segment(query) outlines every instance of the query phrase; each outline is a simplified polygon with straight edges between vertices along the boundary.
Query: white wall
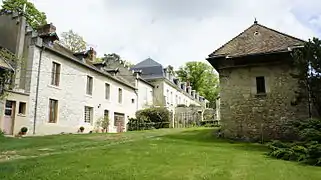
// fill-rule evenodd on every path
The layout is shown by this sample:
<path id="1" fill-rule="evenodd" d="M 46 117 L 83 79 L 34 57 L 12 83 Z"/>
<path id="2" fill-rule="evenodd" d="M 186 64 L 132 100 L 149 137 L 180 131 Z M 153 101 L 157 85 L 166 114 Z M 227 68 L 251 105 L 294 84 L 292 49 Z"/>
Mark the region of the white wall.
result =
<path id="1" fill-rule="evenodd" d="M 138 110 L 142 109 L 147 108 L 152 105 L 153 105 L 153 87 L 145 82 L 140 80 L 138 80 L 137 89 L 138 87 Z"/>
<path id="2" fill-rule="evenodd" d="M 116 132 L 116 128 L 114 125 L 114 112 L 123 113 L 125 114 L 126 124 L 127 122 L 127 116 L 132 117 L 134 116 L 136 109 L 136 104 L 137 98 L 134 90 L 111 79 L 99 73 L 93 71 L 83 66 L 69 60 L 59 57 L 48 50 L 44 50 L 42 57 L 41 70 L 39 88 L 38 107 L 37 111 L 36 134 L 55 134 L 63 132 L 68 132 L 75 133 L 81 125 L 85 127 L 85 132 L 93 129 L 92 125 L 84 123 L 84 107 L 87 106 L 93 107 L 94 111 L 93 125 L 94 124 L 96 120 L 104 115 L 104 110 L 109 110 L 110 125 L 109 130 L 111 132 Z M 37 74 L 40 49 L 36 47 L 30 47 L 34 48 L 33 63 L 31 76 L 30 93 L 30 103 L 29 114 L 31 130 L 33 125 L 34 113 L 36 90 Z M 53 61 L 61 64 L 60 82 L 59 87 L 51 86 L 51 75 L 52 63 Z M 48 123 L 49 119 L 49 97 L 58 101 L 58 118 L 57 123 Z M 87 75 L 92 76 L 93 78 L 93 96 L 86 95 L 86 87 Z M 105 83 L 109 83 L 111 90 L 110 100 L 105 100 Z M 123 104 L 118 103 L 118 88 L 123 88 Z M 132 101 L 134 98 L 134 104 Z"/>
<path id="3" fill-rule="evenodd" d="M 185 94 L 173 87 L 173 85 L 168 83 L 169 82 L 163 81 L 163 90 L 166 101 L 166 106 L 171 107 L 175 107 L 179 104 L 184 104 L 187 106 L 189 106 L 191 104 L 199 105 L 201 104 L 197 101 L 191 98 L 192 97 Z M 177 95 L 177 99 L 176 97 Z"/>

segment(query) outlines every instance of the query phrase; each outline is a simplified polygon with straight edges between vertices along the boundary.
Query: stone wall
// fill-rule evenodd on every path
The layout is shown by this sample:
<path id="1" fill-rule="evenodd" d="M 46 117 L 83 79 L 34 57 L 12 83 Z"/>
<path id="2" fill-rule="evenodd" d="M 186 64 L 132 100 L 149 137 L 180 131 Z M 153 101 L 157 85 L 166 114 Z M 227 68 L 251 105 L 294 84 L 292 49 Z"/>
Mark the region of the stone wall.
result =
<path id="1" fill-rule="evenodd" d="M 285 64 L 280 64 L 278 65 L 270 65 L 250 67 L 228 68 L 219 70 L 220 78 L 221 95 L 220 104 L 221 123 L 226 137 L 236 137 L 258 139 L 282 138 L 286 130 L 284 126 L 284 123 L 294 120 L 304 119 L 308 117 L 308 106 L 304 103 L 294 106 L 290 103 L 296 100 L 295 91 L 298 87 L 297 80 L 290 75 L 293 71 L 289 65 Z M 256 77 L 263 76 L 265 77 L 266 95 L 258 95 L 256 91 Z"/>
<path id="2" fill-rule="evenodd" d="M 136 98 L 135 90 L 117 82 L 105 76 L 91 70 L 67 59 L 56 55 L 49 50 L 43 51 L 42 56 L 40 76 L 37 76 L 40 52 L 40 48 L 33 46 L 29 46 L 33 51 L 33 61 L 31 74 L 29 103 L 28 114 L 28 118 L 30 122 L 29 130 L 33 132 L 33 123 L 35 111 L 36 87 L 37 79 L 40 78 L 38 104 L 36 124 L 36 134 L 58 134 L 62 132 L 69 133 L 76 133 L 80 126 L 85 126 L 85 133 L 93 129 L 95 124 L 98 119 L 104 116 L 104 111 L 108 109 L 110 122 L 108 132 L 117 132 L 117 126 L 114 126 L 114 112 L 125 114 L 125 123 L 127 123 L 129 117 L 135 117 L 137 99 Z M 52 61 L 61 64 L 61 70 L 59 87 L 51 85 L 51 77 Z M 49 99 L 53 99 L 58 100 L 58 117 L 56 123 L 48 123 L 49 115 Z M 88 106 L 93 108 L 93 123 L 84 123 L 84 106 Z M 93 77 L 93 91 L 92 95 L 86 95 L 86 81 L 87 75 Z M 110 83 L 110 99 L 105 99 L 105 83 Z M 123 103 L 118 103 L 118 87 L 123 90 Z"/>

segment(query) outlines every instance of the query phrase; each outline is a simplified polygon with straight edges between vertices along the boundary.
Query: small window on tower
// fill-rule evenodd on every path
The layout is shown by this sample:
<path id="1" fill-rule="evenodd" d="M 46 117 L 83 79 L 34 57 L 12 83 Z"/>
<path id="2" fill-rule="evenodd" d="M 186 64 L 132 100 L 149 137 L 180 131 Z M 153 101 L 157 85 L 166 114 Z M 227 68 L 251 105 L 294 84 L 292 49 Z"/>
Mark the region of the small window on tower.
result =
<path id="1" fill-rule="evenodd" d="M 256 77 L 257 94 L 265 94 L 266 92 L 265 82 L 265 78 L 262 76 L 260 77 Z"/>

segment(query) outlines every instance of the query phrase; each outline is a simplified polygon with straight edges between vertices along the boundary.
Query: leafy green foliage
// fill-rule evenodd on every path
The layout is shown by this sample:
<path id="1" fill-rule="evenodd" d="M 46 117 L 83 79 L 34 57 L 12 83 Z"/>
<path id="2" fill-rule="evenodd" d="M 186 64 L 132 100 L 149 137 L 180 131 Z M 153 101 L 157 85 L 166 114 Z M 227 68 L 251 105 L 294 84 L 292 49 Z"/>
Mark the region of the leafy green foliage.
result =
<path id="1" fill-rule="evenodd" d="M 0 131 L 0 138 L 4 137 L 5 133 L 1 128 Z"/>
<path id="2" fill-rule="evenodd" d="M 270 151 L 269 155 L 276 158 L 285 160 L 298 161 L 313 165 L 321 166 L 321 119 L 310 119 L 305 121 L 301 121 L 293 123 L 293 127 L 297 129 L 299 133 L 300 141 L 292 143 L 284 143 L 280 141 L 274 141 L 269 144 Z"/>
<path id="3" fill-rule="evenodd" d="M 130 131 L 145 130 L 157 129 L 164 128 L 169 128 L 169 122 L 154 122 L 146 121 L 146 119 L 140 119 L 130 118 L 128 124 L 127 123 L 129 132 Z"/>
<path id="4" fill-rule="evenodd" d="M 26 133 L 28 130 L 28 128 L 26 127 L 22 127 L 20 131 L 23 133 Z"/>
<path id="5" fill-rule="evenodd" d="M 104 132 L 107 132 L 109 124 L 110 124 L 110 119 L 106 116 L 99 118 L 96 122 L 96 127 L 98 128 L 102 128 Z"/>
<path id="6" fill-rule="evenodd" d="M 136 119 L 133 118 L 129 120 L 128 125 L 128 130 L 132 131 L 137 130 L 160 129 L 158 128 L 169 128 L 170 120 L 170 112 L 165 108 L 159 107 L 161 108 L 150 108 L 141 110 L 136 112 Z"/>
<path id="7" fill-rule="evenodd" d="M 8 95 L 7 90 L 12 89 L 13 87 L 12 79 L 13 77 L 13 71 L 10 69 L 4 68 L 0 68 L 0 99 L 3 99 Z M 1 60 L 5 62 L 10 66 L 13 68 L 15 68 L 19 63 L 19 59 L 17 59 L 15 55 L 8 50 L 4 48 L 1 48 L 0 51 L 0 56 Z"/>
<path id="8" fill-rule="evenodd" d="M 137 119 L 141 119 L 145 121 L 152 122 L 169 122 L 170 120 L 170 112 L 166 108 L 160 107 L 152 107 L 154 108 L 149 108 L 137 111 L 136 113 L 136 117 Z"/>
<path id="9" fill-rule="evenodd" d="M 180 67 L 178 71 L 176 71 L 176 73 L 180 79 L 182 81 L 189 82 L 193 89 L 200 93 L 200 95 L 205 97 L 206 99 L 210 101 L 210 107 L 215 107 L 216 97 L 217 99 L 218 93 L 218 78 L 213 69 L 212 66 L 202 62 L 193 61 L 191 62 L 187 62 L 184 66 Z"/>
<path id="10" fill-rule="evenodd" d="M 73 52 L 81 52 L 86 50 L 87 46 L 87 44 L 83 38 L 83 37 L 78 34 L 72 30 L 67 31 L 69 32 L 64 32 L 61 34 L 61 38 L 59 42 L 59 43 Z"/>
<path id="11" fill-rule="evenodd" d="M 25 16 L 28 23 L 33 29 L 37 29 L 38 27 L 47 23 L 47 18 L 45 13 L 38 10 L 33 3 L 29 2 L 26 0 L 3 0 L 3 5 L 2 3 L 1 11 L 8 11 L 23 12 L 24 5 L 26 5 L 26 9 Z"/>
<path id="12" fill-rule="evenodd" d="M 293 77 L 297 78 L 301 87 L 300 91 L 296 93 L 298 93 L 297 101 L 308 100 L 309 95 L 313 105 L 319 116 L 321 115 L 321 42 L 318 38 L 314 38 L 305 43 L 304 48 L 296 49 L 292 54 L 295 60 L 293 65 L 299 70 L 296 74 L 293 74 Z"/>

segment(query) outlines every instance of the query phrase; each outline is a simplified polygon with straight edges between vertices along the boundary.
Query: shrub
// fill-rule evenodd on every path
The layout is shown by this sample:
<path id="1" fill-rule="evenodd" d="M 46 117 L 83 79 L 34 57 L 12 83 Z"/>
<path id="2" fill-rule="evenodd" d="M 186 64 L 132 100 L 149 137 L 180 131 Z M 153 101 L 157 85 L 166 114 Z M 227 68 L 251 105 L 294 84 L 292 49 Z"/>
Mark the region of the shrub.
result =
<path id="1" fill-rule="evenodd" d="M 133 118 L 129 119 L 128 126 L 128 130 L 130 131 L 145 130 L 156 129 L 165 128 L 169 128 L 169 122 L 151 122 L 146 119 L 144 119 L 145 117 L 141 119 L 139 119 Z"/>
<path id="2" fill-rule="evenodd" d="M 136 112 L 136 118 L 140 120 L 144 120 L 146 122 L 169 122 L 170 120 L 170 113 L 166 108 L 160 107 L 158 108 L 149 108 L 141 110 Z"/>
<path id="3" fill-rule="evenodd" d="M 22 127 L 20 131 L 20 132 L 25 133 L 29 130 L 28 129 L 27 127 Z"/>
<path id="4" fill-rule="evenodd" d="M 99 128 L 101 127 L 105 133 L 106 132 L 107 132 L 109 124 L 110 124 L 110 121 L 108 117 L 103 117 L 99 118 L 96 122 L 96 127 Z"/>
<path id="5" fill-rule="evenodd" d="M 0 138 L 4 137 L 5 133 L 1 128 L 0 131 Z"/>
<path id="6" fill-rule="evenodd" d="M 218 121 L 216 120 L 203 120 L 205 121 L 201 121 L 200 124 L 201 126 L 210 127 L 211 126 L 216 127 L 220 126 L 218 125 Z"/>
<path id="7" fill-rule="evenodd" d="M 298 130 L 299 138 L 300 141 L 291 143 L 287 142 L 275 141 L 272 142 L 268 145 L 271 150 L 268 154 L 269 155 L 276 158 L 286 160 L 303 162 L 307 164 L 321 166 L 321 120 L 315 119 L 311 119 L 311 120 L 296 122 L 291 125 Z"/>
<path id="8" fill-rule="evenodd" d="M 82 126 L 78 129 L 82 132 L 83 132 L 85 128 Z"/>

